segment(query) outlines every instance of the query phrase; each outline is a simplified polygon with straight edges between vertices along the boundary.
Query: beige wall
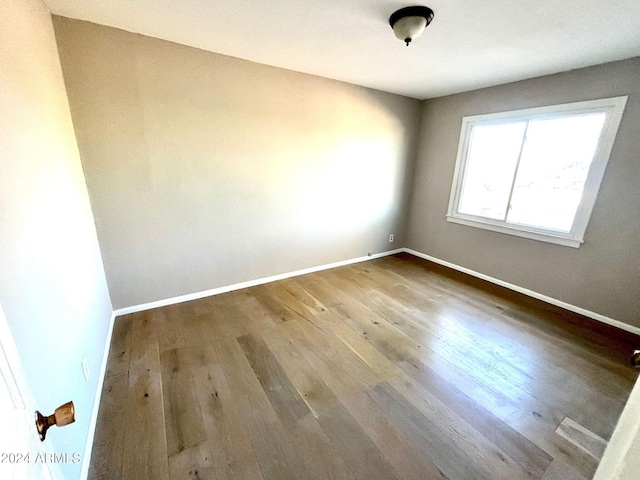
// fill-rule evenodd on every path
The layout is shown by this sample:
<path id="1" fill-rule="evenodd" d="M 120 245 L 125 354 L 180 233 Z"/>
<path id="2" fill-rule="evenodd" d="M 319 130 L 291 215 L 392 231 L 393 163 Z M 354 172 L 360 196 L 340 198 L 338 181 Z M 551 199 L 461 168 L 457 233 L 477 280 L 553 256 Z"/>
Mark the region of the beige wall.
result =
<path id="1" fill-rule="evenodd" d="M 407 175 L 417 133 L 420 102 L 335 81 L 261 65 L 81 21 L 53 17 L 75 128 L 89 189 L 114 307 L 126 307 L 388 250 L 402 246 Z M 390 233 L 397 235 L 394 244 L 387 243 Z"/>
<path id="2" fill-rule="evenodd" d="M 640 141 L 640 58 L 628 60 L 451 96 L 424 101 L 422 111 L 422 123 L 409 219 L 408 247 L 432 256 L 636 326 L 640 326 Z M 599 194 L 585 237 L 585 243 L 578 249 L 560 246 L 451 223 L 445 220 L 463 116 L 496 112 L 614 96 L 629 95 L 629 99 Z"/>
<path id="3" fill-rule="evenodd" d="M 85 183 L 75 139 L 56 46 L 51 16 L 39 0 L 0 1 L 0 300 L 37 404 L 26 406 L 31 411 L 38 409 L 49 414 L 63 402 L 74 400 L 78 422 L 48 436 L 57 453 L 84 453 L 110 317 L 112 312 Z M 81 465 L 62 464 L 66 478 L 79 478 Z M 92 373 L 89 382 L 84 380 L 81 363 L 85 353 Z"/>
<path id="4" fill-rule="evenodd" d="M 404 246 L 624 322 L 640 327 L 640 240 L 640 200 L 637 132 L 640 125 L 640 59 L 634 59 L 422 102 L 422 126 L 417 101 L 312 76 L 277 69 L 84 22 L 54 17 L 65 78 L 114 306 L 122 308 Z M 574 249 L 449 223 L 445 220 L 462 116 L 614 96 L 631 96 L 582 248 Z M 388 234 L 396 234 L 396 243 L 389 245 Z M 418 142 L 417 162 L 411 162 Z"/>

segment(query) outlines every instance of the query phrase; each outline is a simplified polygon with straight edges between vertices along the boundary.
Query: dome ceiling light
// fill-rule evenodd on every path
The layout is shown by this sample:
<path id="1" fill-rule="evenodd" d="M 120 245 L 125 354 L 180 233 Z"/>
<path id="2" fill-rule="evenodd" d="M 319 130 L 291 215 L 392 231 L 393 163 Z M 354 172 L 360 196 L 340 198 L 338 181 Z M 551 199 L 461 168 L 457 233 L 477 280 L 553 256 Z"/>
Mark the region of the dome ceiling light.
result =
<path id="1" fill-rule="evenodd" d="M 434 12 L 430 8 L 421 6 L 412 6 L 403 8 L 393 13 L 389 19 L 389 22 L 397 38 L 405 42 L 407 46 L 413 40 L 419 37 L 434 18 Z"/>

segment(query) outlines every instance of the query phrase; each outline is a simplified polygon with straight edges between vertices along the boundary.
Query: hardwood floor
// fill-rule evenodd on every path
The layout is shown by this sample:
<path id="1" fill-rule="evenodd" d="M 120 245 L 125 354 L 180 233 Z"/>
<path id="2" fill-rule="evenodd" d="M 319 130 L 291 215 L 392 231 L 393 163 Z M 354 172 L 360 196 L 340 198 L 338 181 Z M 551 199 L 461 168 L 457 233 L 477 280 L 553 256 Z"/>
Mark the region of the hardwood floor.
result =
<path id="1" fill-rule="evenodd" d="M 401 254 L 117 318 L 115 324 L 90 467 L 90 479 L 369 479 L 590 479 L 638 374 L 628 363 L 632 349 L 640 344 L 639 338 L 591 320 L 405 254 Z"/>

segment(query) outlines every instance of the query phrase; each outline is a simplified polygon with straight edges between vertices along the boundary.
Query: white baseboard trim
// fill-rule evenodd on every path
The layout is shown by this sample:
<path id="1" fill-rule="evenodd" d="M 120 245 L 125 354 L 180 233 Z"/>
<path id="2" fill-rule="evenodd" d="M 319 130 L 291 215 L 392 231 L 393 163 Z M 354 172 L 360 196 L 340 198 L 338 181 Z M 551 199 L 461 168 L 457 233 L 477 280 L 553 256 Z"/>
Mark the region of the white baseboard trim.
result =
<path id="1" fill-rule="evenodd" d="M 589 310 L 562 301 L 548 296 L 516 285 L 449 262 L 408 248 L 402 248 L 401 250 L 412 255 L 467 274 L 523 294 L 528 296 L 579 314 L 640 336 L 640 328 Z"/>
<path id="2" fill-rule="evenodd" d="M 111 314 L 103 356 L 93 407 L 84 454 L 80 479 L 87 480 L 88 476 L 92 450 L 100 403 L 107 365 L 115 319 L 117 315 L 115 311 Z"/>
<path id="3" fill-rule="evenodd" d="M 403 252 L 405 249 L 400 248 L 393 250 L 379 253 L 336 262 L 286 273 L 270 276 L 230 285 L 207 290 L 179 296 L 148 303 L 118 309 L 113 313 L 117 316 L 128 314 L 180 303 L 250 287 L 306 274 L 329 269 L 391 255 Z"/>

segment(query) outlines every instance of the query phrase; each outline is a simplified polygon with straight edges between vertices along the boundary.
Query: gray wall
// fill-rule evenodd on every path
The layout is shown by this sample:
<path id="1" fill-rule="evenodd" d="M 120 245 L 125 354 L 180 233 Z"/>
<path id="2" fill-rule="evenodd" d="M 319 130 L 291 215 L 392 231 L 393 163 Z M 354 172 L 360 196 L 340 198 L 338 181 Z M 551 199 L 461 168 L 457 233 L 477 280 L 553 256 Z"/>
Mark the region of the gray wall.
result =
<path id="1" fill-rule="evenodd" d="M 50 14 L 39 0 L 2 1 L 0 21 L 0 304 L 5 314 L 36 402 L 27 406 L 28 411 L 40 410 L 49 414 L 62 403 L 73 399 L 77 412 L 77 422 L 47 436 L 58 453 L 84 453 L 85 446 L 110 318 L 112 312 L 90 206 L 65 91 Z M 81 464 L 61 464 L 65 478 L 79 478 Z M 92 373 L 89 382 L 84 380 L 81 363 L 85 353 Z"/>
<path id="2" fill-rule="evenodd" d="M 74 124 L 86 176 L 113 303 L 116 309 L 388 250 L 403 245 L 408 169 L 415 151 L 420 105 L 418 101 L 325 79 L 261 65 L 81 21 L 53 17 Z M 390 233 L 397 235 L 394 244 L 387 243 Z"/>
<path id="3" fill-rule="evenodd" d="M 421 252 L 636 326 L 640 326 L 640 140 L 640 58 L 628 60 L 425 101 L 422 108 L 422 122 L 409 219 L 407 246 Z M 453 176 L 462 118 L 466 116 L 615 96 L 629 95 L 629 99 L 585 237 L 585 243 L 578 249 L 550 244 L 447 222 L 445 218 Z"/>

